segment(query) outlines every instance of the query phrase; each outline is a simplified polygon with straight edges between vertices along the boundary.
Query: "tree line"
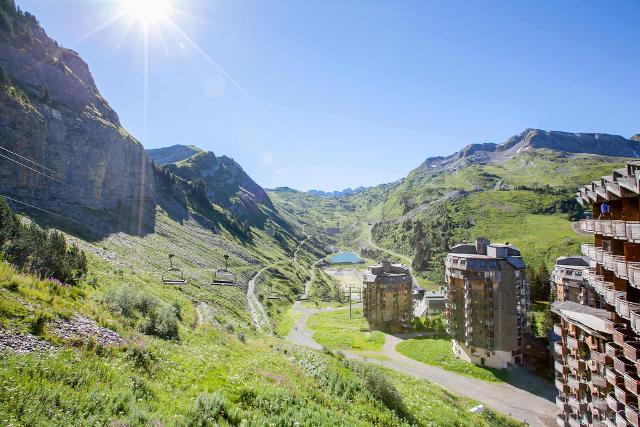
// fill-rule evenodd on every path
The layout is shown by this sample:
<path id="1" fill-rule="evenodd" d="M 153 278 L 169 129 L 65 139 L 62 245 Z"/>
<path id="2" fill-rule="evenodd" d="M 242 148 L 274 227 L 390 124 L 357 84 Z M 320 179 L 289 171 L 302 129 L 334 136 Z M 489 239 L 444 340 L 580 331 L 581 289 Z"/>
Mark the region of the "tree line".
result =
<path id="1" fill-rule="evenodd" d="M 34 223 L 24 224 L 18 219 L 4 198 L 0 196 L 0 256 L 20 270 L 29 273 L 36 275 L 42 279 L 49 278 L 55 279 L 66 284 L 75 285 L 87 272 L 87 261 L 85 253 L 75 245 L 68 245 L 64 236 L 58 232 L 43 229 Z"/>

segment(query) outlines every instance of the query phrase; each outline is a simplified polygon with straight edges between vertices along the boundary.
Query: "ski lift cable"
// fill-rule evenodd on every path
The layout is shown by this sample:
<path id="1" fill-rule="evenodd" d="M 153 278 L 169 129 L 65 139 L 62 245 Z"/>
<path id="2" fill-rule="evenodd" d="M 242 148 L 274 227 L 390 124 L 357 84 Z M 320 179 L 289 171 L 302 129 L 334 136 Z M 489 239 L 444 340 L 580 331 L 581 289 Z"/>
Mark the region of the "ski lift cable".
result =
<path id="1" fill-rule="evenodd" d="M 49 168 L 30 159 L 10 150 L 4 147 L 0 146 L 0 149 L 12 154 L 17 157 L 26 161 L 30 163 L 38 166 L 53 173 L 57 175 L 61 175 L 59 173 L 54 170 Z"/>

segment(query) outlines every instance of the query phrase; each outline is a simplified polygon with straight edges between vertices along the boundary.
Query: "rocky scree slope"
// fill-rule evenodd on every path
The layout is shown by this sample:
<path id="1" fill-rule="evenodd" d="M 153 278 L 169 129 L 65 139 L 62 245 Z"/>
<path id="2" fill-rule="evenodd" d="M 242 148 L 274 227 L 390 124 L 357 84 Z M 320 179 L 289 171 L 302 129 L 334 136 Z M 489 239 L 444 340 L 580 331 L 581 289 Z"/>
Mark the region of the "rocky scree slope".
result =
<path id="1" fill-rule="evenodd" d="M 100 93 L 86 64 L 76 52 L 61 47 L 45 33 L 34 16 L 17 10 L 13 0 L 5 0 L 0 3 L 0 66 L 6 79 L 0 86 L 0 140 L 4 149 L 1 154 L 37 170 L 40 174 L 0 156 L 0 192 L 32 204 L 79 219 L 85 219 L 90 211 L 103 210 L 115 210 L 119 216 L 126 218 L 142 218 L 153 214 L 155 197 L 154 180 L 151 166 L 140 143 L 123 129 L 116 113 Z M 40 164 L 44 168 L 5 151 L 10 150 Z"/>

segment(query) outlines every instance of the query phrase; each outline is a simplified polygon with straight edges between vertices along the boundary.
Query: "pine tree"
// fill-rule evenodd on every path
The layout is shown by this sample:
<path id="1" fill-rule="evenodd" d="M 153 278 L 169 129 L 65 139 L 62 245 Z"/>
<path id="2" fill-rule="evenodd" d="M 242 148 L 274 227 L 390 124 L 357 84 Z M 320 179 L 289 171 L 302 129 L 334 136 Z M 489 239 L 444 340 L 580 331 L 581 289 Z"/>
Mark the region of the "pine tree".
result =
<path id="1" fill-rule="evenodd" d="M 45 85 L 43 85 L 41 89 L 41 101 L 46 104 L 50 104 L 52 100 L 50 92 L 47 86 Z"/>

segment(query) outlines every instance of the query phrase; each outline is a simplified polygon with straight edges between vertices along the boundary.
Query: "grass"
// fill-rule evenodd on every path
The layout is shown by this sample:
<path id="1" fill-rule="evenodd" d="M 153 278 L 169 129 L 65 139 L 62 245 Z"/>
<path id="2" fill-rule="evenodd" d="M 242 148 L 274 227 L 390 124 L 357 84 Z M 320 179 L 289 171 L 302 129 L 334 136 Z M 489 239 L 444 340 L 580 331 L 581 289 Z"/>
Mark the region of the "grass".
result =
<path id="1" fill-rule="evenodd" d="M 425 337 L 421 338 L 405 340 L 396 346 L 396 350 L 404 355 L 420 362 L 445 369 L 463 375 L 491 382 L 502 382 L 507 380 L 508 376 L 507 371 L 480 367 L 474 364 L 461 360 L 454 356 L 451 347 L 451 341 L 447 339 Z"/>
<path id="2" fill-rule="evenodd" d="M 385 339 L 384 334 L 379 331 L 368 332 L 368 326 L 366 321 L 363 317 L 362 308 L 352 308 L 352 318 L 349 318 L 349 310 L 347 309 L 320 313 L 310 317 L 306 325 L 314 332 L 313 337 L 320 344 L 330 349 L 337 350 L 378 351 L 384 345 Z"/>
<path id="3" fill-rule="evenodd" d="M 294 311 L 292 306 L 291 306 L 283 312 L 282 315 L 274 328 L 274 332 L 277 336 L 282 337 L 286 337 L 289 332 L 295 323 L 299 318 L 300 314 Z"/>

